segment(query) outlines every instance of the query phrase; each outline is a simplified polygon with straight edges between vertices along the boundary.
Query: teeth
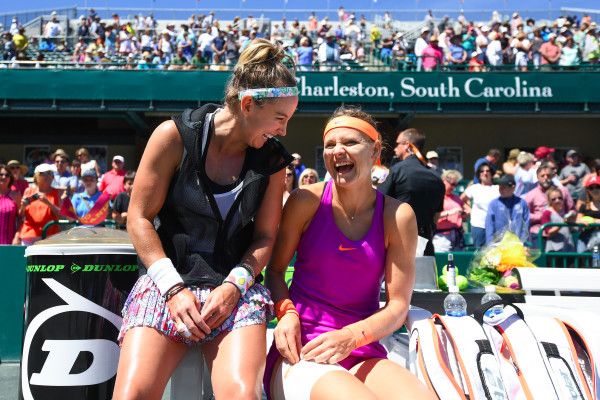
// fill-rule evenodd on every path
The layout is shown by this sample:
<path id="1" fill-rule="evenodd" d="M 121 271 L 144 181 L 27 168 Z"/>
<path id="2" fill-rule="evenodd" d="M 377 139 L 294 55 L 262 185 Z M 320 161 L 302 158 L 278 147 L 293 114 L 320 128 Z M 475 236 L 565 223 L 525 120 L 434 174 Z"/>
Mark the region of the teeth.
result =
<path id="1" fill-rule="evenodd" d="M 336 162 L 335 167 L 339 167 L 349 165 L 353 165 L 352 163 L 348 162 L 339 162 L 341 163 L 337 163 Z"/>

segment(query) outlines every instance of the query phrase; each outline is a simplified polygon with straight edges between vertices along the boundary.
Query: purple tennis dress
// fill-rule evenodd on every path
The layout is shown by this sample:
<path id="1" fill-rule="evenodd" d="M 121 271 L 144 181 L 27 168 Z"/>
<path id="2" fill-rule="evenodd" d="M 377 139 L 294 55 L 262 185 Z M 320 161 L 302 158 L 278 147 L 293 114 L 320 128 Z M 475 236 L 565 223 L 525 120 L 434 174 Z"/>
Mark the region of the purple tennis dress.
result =
<path id="1" fill-rule="evenodd" d="M 301 341 L 304 345 L 321 334 L 342 328 L 372 315 L 380 308 L 379 303 L 380 289 L 384 274 L 385 258 L 384 223 L 383 219 L 384 195 L 376 191 L 376 205 L 370 229 L 361 240 L 350 240 L 342 232 L 335 223 L 332 206 L 332 180 L 326 184 L 319 207 L 308 228 L 301 237 L 298 247 L 294 274 L 289 294 L 299 313 L 301 325 Z M 342 367 L 349 369 L 363 360 L 373 358 L 387 358 L 387 352 L 378 341 L 353 350 L 350 355 L 339 363 Z M 279 356 L 274 342 L 268 355 L 264 382 L 266 391 L 269 394 L 272 369 Z"/>

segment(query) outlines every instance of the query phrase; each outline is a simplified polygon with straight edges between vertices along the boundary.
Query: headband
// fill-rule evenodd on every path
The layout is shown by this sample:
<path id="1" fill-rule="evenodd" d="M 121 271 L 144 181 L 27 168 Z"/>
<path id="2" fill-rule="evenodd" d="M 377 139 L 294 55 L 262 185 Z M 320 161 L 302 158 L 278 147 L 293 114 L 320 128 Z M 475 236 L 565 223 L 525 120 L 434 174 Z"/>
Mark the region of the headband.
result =
<path id="1" fill-rule="evenodd" d="M 331 130 L 342 127 L 347 128 L 355 129 L 366 135 L 374 141 L 377 141 L 379 138 L 379 134 L 376 129 L 372 125 L 365 121 L 361 119 L 355 117 L 347 116 L 339 116 L 332 119 L 326 126 L 323 135 L 323 141 Z"/>
<path id="2" fill-rule="evenodd" d="M 257 88 L 241 90 L 238 95 L 239 100 L 246 96 L 250 96 L 255 99 L 271 98 L 288 97 L 298 96 L 299 92 L 297 87 L 284 87 L 262 88 Z"/>

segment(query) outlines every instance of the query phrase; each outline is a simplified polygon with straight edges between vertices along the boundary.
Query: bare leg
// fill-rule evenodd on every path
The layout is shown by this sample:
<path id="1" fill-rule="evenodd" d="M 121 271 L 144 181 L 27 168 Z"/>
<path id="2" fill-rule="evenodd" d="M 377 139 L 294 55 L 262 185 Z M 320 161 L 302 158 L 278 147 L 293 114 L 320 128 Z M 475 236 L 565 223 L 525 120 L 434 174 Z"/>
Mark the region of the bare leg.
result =
<path id="1" fill-rule="evenodd" d="M 378 397 L 364 383 L 351 374 L 345 371 L 333 371 L 325 374 L 316 381 L 310 393 L 310 400 L 344 400 L 348 399 L 363 400 L 374 400 Z"/>
<path id="2" fill-rule="evenodd" d="M 187 346 L 173 341 L 152 328 L 146 327 L 136 327 L 127 332 L 122 344 L 113 396 L 113 400 L 135 399 L 154 400 L 160 400 L 163 394 L 166 385 L 172 373 L 187 351 Z"/>
<path id="3" fill-rule="evenodd" d="M 202 350 L 211 373 L 213 389 L 216 399 L 260 399 L 262 392 L 262 379 L 265 367 L 266 351 L 266 325 L 252 325 L 232 330 L 218 336 L 209 343 L 203 344 Z"/>
<path id="4" fill-rule="evenodd" d="M 398 399 L 407 400 L 411 399 L 426 400 L 435 400 L 438 398 L 408 370 L 389 360 L 385 359 L 371 359 L 362 362 L 354 366 L 350 371 L 372 391 L 375 393 L 378 399 Z M 390 386 L 390 382 L 395 383 Z"/>

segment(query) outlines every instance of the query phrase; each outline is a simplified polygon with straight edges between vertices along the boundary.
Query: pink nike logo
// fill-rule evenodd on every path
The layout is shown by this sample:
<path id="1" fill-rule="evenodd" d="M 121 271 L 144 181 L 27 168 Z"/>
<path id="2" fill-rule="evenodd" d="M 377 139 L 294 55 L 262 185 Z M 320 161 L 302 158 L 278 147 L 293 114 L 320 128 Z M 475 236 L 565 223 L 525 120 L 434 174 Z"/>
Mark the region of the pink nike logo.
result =
<path id="1" fill-rule="evenodd" d="M 344 251 L 356 250 L 356 248 L 354 247 L 344 247 L 341 243 L 338 248 L 338 250 L 343 252 Z"/>

